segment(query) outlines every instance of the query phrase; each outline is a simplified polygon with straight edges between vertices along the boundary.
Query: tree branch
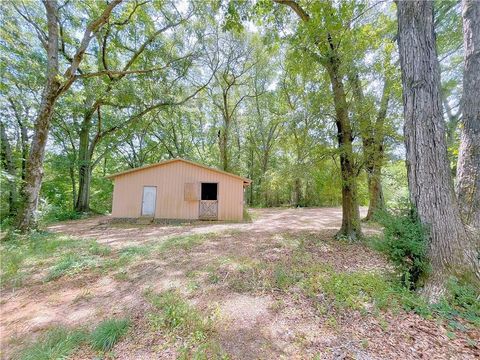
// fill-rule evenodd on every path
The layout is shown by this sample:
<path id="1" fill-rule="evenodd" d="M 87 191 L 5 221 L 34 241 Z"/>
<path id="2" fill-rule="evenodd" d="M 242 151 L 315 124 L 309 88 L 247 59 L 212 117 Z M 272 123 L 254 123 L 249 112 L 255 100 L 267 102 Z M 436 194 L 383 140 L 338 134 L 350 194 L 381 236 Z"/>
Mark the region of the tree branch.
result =
<path id="1" fill-rule="evenodd" d="M 273 2 L 290 7 L 304 22 L 308 22 L 310 20 L 310 16 L 296 1 L 292 0 L 273 0 Z"/>
<path id="2" fill-rule="evenodd" d="M 107 22 L 110 15 L 114 8 L 124 0 L 113 0 L 105 9 L 99 18 L 90 23 L 87 27 L 85 31 L 79 47 L 78 48 L 74 56 L 73 56 L 71 64 L 65 72 L 63 76 L 66 78 L 66 82 L 63 84 L 59 90 L 60 93 L 64 92 L 69 89 L 71 85 L 75 80 L 75 73 L 77 72 L 79 65 L 88 46 L 91 40 L 99 29 Z"/>

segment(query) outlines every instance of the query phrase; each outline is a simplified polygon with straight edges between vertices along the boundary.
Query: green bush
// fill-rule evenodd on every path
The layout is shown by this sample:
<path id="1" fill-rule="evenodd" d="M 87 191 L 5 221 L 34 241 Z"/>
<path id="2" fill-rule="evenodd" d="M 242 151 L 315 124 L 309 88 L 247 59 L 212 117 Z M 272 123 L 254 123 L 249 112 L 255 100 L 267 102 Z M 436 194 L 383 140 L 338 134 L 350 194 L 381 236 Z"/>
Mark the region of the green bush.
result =
<path id="1" fill-rule="evenodd" d="M 83 217 L 83 214 L 77 212 L 72 210 L 70 206 L 57 205 L 50 203 L 45 199 L 42 199 L 39 205 L 38 212 L 39 216 L 38 221 L 40 225 L 44 226 L 54 222 L 79 219 Z"/>
<path id="2" fill-rule="evenodd" d="M 384 232 L 383 239 L 378 239 L 375 244 L 376 249 L 384 252 L 397 268 L 404 286 L 410 289 L 416 289 L 428 273 L 429 269 L 429 263 L 427 257 L 427 236 L 426 231 L 420 222 L 415 212 L 408 206 L 404 206 L 390 212 L 386 211 L 378 214 L 375 219 L 384 227 Z"/>
<path id="3" fill-rule="evenodd" d="M 107 351 L 111 350 L 113 346 L 117 343 L 120 338 L 126 334 L 128 330 L 130 325 L 130 321 L 126 319 L 109 319 L 100 323 L 91 334 L 90 338 L 92 346 L 94 349 L 102 351 Z"/>

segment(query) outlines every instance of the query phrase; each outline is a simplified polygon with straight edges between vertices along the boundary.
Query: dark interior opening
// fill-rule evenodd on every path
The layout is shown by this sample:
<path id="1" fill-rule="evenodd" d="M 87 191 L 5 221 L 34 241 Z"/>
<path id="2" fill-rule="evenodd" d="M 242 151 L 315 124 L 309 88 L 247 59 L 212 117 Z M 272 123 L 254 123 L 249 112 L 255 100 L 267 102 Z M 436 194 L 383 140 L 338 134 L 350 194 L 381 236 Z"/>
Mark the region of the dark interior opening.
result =
<path id="1" fill-rule="evenodd" d="M 217 200 L 217 183 L 202 183 L 201 192 L 201 200 Z"/>

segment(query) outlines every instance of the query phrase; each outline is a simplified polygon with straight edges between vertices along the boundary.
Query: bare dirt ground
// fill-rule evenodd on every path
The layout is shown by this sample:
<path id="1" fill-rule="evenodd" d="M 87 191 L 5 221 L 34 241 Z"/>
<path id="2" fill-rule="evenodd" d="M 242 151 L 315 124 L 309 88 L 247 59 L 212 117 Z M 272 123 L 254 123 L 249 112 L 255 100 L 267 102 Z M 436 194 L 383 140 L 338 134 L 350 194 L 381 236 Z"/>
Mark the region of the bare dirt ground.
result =
<path id="1" fill-rule="evenodd" d="M 480 335 L 478 331 L 470 334 L 458 333 L 452 340 L 443 324 L 406 312 L 386 312 L 376 316 L 350 311 L 324 314 L 317 309 L 314 303 L 299 290 L 294 288 L 287 292 L 267 291 L 256 288 L 238 289 L 228 286 L 233 269 L 246 263 L 272 263 L 289 257 L 293 250 L 291 238 L 307 234 L 321 239 L 321 245 L 312 250 L 312 255 L 337 271 L 383 271 L 390 267 L 382 256 L 360 244 L 348 244 L 331 240 L 341 224 L 341 210 L 336 208 L 318 208 L 314 209 L 262 209 L 253 211 L 253 222 L 227 224 L 209 223 L 180 226 L 110 224 L 108 216 L 53 224 L 48 230 L 71 235 L 81 241 L 92 238 L 116 251 L 133 246 L 159 244 L 172 237 L 196 234 L 206 234 L 206 240 L 189 249 L 175 249 L 163 255 L 141 257 L 128 266 L 125 277 L 119 278 L 108 272 L 86 271 L 49 282 L 37 281 L 11 292 L 3 292 L 0 307 L 0 321 L 2 358 L 11 358 L 14 351 L 53 326 L 84 327 L 92 328 L 103 319 L 111 317 L 129 317 L 135 323 L 129 334 L 113 348 L 112 356 L 119 359 L 173 359 L 177 354 L 175 346 L 166 344 L 164 333 L 151 331 L 144 315 L 149 308 L 144 296 L 147 290 L 159 292 L 176 287 L 198 310 L 218 313 L 215 324 L 217 340 L 232 359 L 437 359 L 472 359 L 480 357 L 479 349 L 468 340 Z M 74 359 L 86 359 L 94 357 L 87 348 L 73 354 Z M 214 282 L 207 280 L 212 268 L 220 278 Z M 377 228 L 364 226 L 365 234 L 379 232 Z"/>

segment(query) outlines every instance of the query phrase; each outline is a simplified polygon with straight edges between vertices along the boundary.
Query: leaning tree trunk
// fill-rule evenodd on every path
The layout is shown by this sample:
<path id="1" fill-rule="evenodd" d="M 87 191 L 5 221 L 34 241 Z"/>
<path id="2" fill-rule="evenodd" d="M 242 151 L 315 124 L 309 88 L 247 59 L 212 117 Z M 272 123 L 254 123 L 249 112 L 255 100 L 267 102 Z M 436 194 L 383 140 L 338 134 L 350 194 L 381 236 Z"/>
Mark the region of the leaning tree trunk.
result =
<path id="1" fill-rule="evenodd" d="M 112 0 L 97 19 L 89 23 L 86 28 L 79 46 L 76 51 L 69 66 L 63 75 L 59 77 L 58 46 L 58 5 L 56 0 L 43 1 L 46 11 L 48 32 L 47 55 L 47 72 L 46 81 L 39 110 L 35 121 L 33 138 L 26 170 L 25 181 L 22 191 L 22 204 L 16 220 L 16 228 L 23 232 L 28 230 L 36 225 L 36 213 L 43 174 L 43 163 L 50 124 L 56 102 L 61 95 L 69 89 L 76 79 L 76 73 L 90 42 L 96 33 L 108 20 L 112 11 L 123 0 Z"/>
<path id="2" fill-rule="evenodd" d="M 337 137 L 340 154 L 341 173 L 342 183 L 342 227 L 335 237 L 344 237 L 351 240 L 355 240 L 362 237 L 360 218 L 357 194 L 357 183 L 356 185 L 357 172 L 355 166 L 353 150 L 353 136 L 350 121 L 348 117 L 348 110 L 344 86 L 339 74 L 339 67 L 338 58 L 334 55 L 330 56 L 329 63 L 325 65 L 331 81 L 334 98 L 334 104 L 336 115 Z"/>
<path id="3" fill-rule="evenodd" d="M 36 221 L 36 212 L 40 190 L 43 174 L 43 163 L 51 118 L 52 117 L 55 103 L 59 95 L 59 90 L 61 85 L 58 74 L 59 67 L 58 56 L 58 27 L 57 23 L 58 7 L 55 0 L 44 2 L 46 8 L 48 28 L 47 69 L 47 82 L 43 91 L 40 107 L 34 126 L 34 133 L 29 158 L 27 164 L 25 182 L 22 188 L 22 203 L 18 213 L 16 227 L 21 231 L 25 231 L 34 226 Z"/>
<path id="4" fill-rule="evenodd" d="M 430 301 L 436 301 L 445 289 L 445 283 L 449 274 L 474 271 L 479 276 L 475 249 L 461 220 L 459 208 L 456 202 L 447 154 L 444 123 L 441 98 L 440 73 L 436 50 L 432 1 L 405 1 L 397 1 L 398 39 L 402 77 L 404 113 L 405 122 L 404 126 L 408 180 L 411 201 L 417 211 L 420 221 L 428 231 L 429 248 L 428 253 L 432 271 L 425 284 L 424 293 Z"/>
<path id="5" fill-rule="evenodd" d="M 480 0 L 462 0 L 462 7 L 464 46 L 464 68 L 463 83 L 462 122 L 457 170 L 457 194 L 461 213 L 464 221 L 480 231 Z"/>

